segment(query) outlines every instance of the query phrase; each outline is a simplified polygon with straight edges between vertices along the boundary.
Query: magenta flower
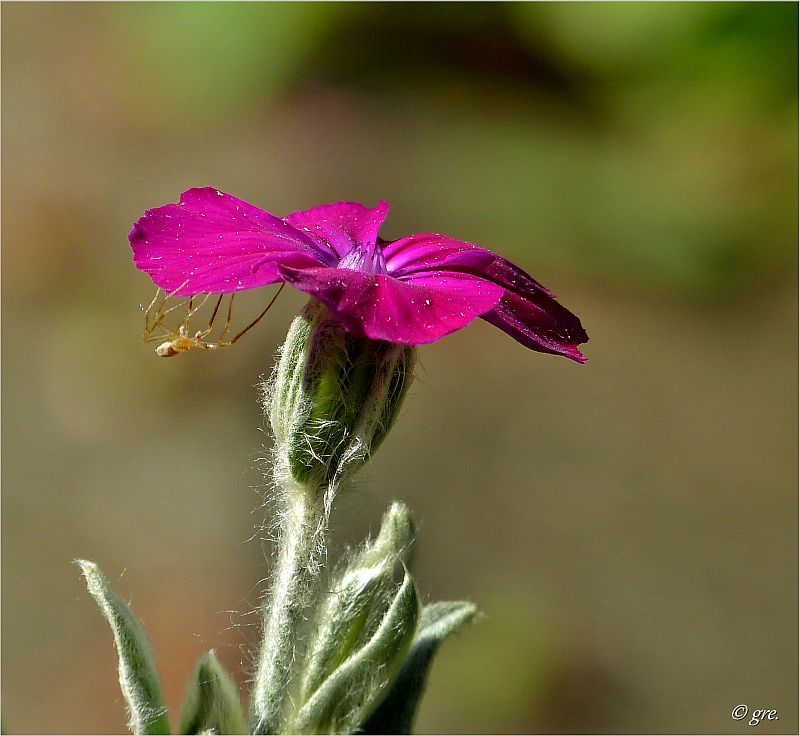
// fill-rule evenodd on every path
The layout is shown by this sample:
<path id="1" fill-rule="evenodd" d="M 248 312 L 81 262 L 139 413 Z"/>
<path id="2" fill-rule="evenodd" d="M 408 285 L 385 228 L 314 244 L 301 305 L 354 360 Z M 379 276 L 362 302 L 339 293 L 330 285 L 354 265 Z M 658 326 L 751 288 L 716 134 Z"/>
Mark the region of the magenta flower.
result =
<path id="1" fill-rule="evenodd" d="M 577 317 L 558 303 L 552 294 L 511 262 L 486 249 L 436 233 L 414 234 L 387 243 L 377 233 L 389 210 L 386 201 L 371 209 L 357 203 L 341 202 L 295 212 L 282 219 L 213 188 L 194 188 L 182 194 L 180 202 L 147 211 L 135 224 L 129 236 L 136 266 L 150 275 L 156 285 L 177 297 L 204 293 L 221 294 L 260 287 L 282 281 L 322 301 L 347 330 L 359 336 L 401 344 L 415 345 L 433 342 L 481 317 L 532 350 L 561 355 L 582 363 L 586 360 L 576 346 L 589 340 Z"/>

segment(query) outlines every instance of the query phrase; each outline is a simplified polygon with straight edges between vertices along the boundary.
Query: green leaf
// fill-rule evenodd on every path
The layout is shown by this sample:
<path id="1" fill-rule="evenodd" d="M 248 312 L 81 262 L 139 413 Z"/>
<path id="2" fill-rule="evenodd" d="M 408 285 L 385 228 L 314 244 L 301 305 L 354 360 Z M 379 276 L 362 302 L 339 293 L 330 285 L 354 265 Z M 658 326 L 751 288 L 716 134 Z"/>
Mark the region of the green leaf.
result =
<path id="1" fill-rule="evenodd" d="M 95 600 L 112 629 L 118 654 L 120 687 L 127 703 L 129 712 L 129 728 L 133 734 L 170 734 L 170 729 L 166 707 L 162 695 L 158 676 L 147 639 L 141 624 L 126 603 L 113 592 L 103 574 L 95 563 L 84 560 L 76 560 L 85 578 L 88 590 Z"/>
<path id="2" fill-rule="evenodd" d="M 306 702 L 332 672 L 374 635 L 398 589 L 393 573 L 399 560 L 407 564 L 412 551 L 415 529 L 410 512 L 404 504 L 395 501 L 384 515 L 378 537 L 372 542 L 365 545 L 332 580 L 327 594 L 314 616 L 314 626 L 309 642 L 308 653 L 300 681 L 300 704 Z"/>
<path id="3" fill-rule="evenodd" d="M 410 734 L 434 655 L 446 637 L 474 618 L 478 610 L 473 604 L 466 602 L 439 602 L 424 607 L 418 632 L 400 671 L 386 696 L 362 727 L 361 732 L 367 734 Z"/>
<path id="4" fill-rule="evenodd" d="M 293 722 L 288 723 L 290 733 L 355 733 L 382 698 L 404 661 L 416 631 L 420 605 L 413 581 L 407 572 L 397 593 L 372 637 L 359 649 L 349 657 L 324 681 L 300 710 Z"/>
<path id="5" fill-rule="evenodd" d="M 214 733 L 219 734 L 246 734 L 248 730 L 236 686 L 232 678 L 220 664 L 213 649 L 200 657 L 188 689 L 187 698 L 182 709 L 179 734 L 188 734 Z"/>
<path id="6" fill-rule="evenodd" d="M 375 542 L 365 548 L 363 557 L 366 561 L 381 557 L 387 558 L 394 557 L 401 560 L 406 565 L 410 564 L 416 534 L 416 530 L 410 510 L 403 502 L 394 501 L 386 511 L 381 521 L 381 527 Z"/>

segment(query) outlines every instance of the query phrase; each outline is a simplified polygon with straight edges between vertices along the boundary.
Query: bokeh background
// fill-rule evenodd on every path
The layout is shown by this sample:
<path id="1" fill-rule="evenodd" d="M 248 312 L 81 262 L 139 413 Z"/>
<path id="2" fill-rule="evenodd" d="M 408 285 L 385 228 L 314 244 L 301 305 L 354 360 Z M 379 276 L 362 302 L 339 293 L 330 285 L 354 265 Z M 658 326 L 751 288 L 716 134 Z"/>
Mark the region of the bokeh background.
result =
<path id="1" fill-rule="evenodd" d="M 396 429 L 354 491 L 340 498 L 332 521 L 339 550 L 373 530 L 391 498 L 408 501 L 421 526 L 416 571 L 425 599 L 470 599 L 486 615 L 439 652 L 417 730 L 446 733 L 727 733 L 753 730 L 729 717 L 736 704 L 778 709 L 781 721 L 761 724 L 760 733 L 797 732 L 797 7 L 794 3 L 556 4 L 116 4 L 4 3 L 2 9 L 3 345 L 2 652 L 3 720 L 8 733 L 122 733 L 125 721 L 110 633 L 84 590 L 73 558 L 94 558 L 143 619 L 155 649 L 169 706 L 176 713 L 196 656 L 212 646 L 245 687 L 258 634 L 254 610 L 268 566 L 256 528 L 262 520 L 259 461 L 269 443 L 255 390 L 303 297 L 287 290 L 265 320 L 233 350 L 160 361 L 141 340 L 142 314 L 154 288 L 132 265 L 126 234 L 142 210 L 174 200 L 190 186 L 212 185 L 278 214 L 338 199 L 392 203 L 384 238 L 433 229 L 485 245 L 520 263 L 579 315 L 591 336 L 586 367 L 528 351 L 482 321 L 421 351 L 423 369 Z M 256 315 L 272 291 L 240 298 L 239 325 Z"/>

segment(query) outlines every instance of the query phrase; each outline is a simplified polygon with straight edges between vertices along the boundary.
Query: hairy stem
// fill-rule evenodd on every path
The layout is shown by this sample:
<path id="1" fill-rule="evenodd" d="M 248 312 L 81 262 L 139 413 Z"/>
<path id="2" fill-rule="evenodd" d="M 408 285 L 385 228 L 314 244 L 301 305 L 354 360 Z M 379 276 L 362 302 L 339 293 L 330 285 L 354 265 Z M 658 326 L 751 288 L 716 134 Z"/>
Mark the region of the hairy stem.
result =
<path id="1" fill-rule="evenodd" d="M 298 658 L 300 642 L 300 628 L 303 622 L 303 611 L 307 605 L 320 560 L 324 553 L 324 537 L 328 516 L 323 499 L 301 487 L 292 487 L 284 493 L 278 556 L 268 605 L 264 609 L 263 635 L 253 694 L 254 722 L 253 734 L 278 734 L 284 725 L 293 667 Z"/>

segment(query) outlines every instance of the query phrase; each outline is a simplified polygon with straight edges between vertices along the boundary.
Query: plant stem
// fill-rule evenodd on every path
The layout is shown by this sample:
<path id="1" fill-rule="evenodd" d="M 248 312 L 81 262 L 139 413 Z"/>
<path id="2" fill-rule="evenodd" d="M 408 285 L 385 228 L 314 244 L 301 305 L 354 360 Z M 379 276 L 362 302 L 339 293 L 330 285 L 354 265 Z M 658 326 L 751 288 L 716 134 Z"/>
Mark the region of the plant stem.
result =
<path id="1" fill-rule="evenodd" d="M 282 496 L 284 504 L 278 554 L 269 603 L 264 609 L 263 635 L 253 694 L 254 734 L 277 734 L 285 724 L 286 708 L 293 667 L 298 658 L 298 650 L 301 643 L 300 628 L 303 623 L 303 611 L 309 601 L 310 594 L 320 559 L 324 552 L 324 539 L 328 514 L 323 499 L 290 481 Z"/>

